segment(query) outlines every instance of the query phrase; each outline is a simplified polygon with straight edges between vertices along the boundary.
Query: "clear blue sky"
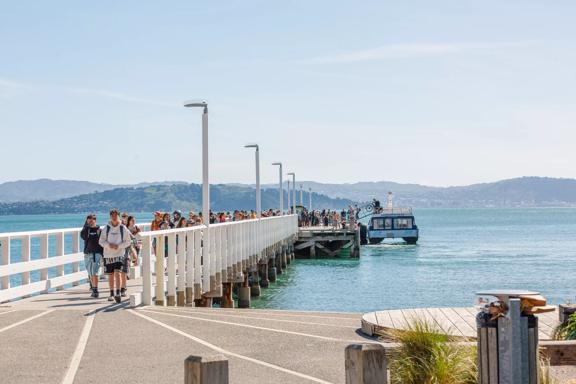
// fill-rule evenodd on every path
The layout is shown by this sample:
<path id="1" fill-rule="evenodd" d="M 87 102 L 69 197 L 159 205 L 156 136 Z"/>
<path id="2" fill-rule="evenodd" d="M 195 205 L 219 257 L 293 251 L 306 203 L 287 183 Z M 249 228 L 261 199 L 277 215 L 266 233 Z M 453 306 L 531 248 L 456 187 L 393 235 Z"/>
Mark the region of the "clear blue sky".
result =
<path id="1" fill-rule="evenodd" d="M 2 1 L 0 16 L 0 112 L 2 181 L 46 177 L 120 183 L 166 180 L 200 181 L 200 112 L 183 109 L 182 100 L 204 98 L 210 102 L 211 172 L 212 182 L 253 182 L 253 153 L 241 147 L 249 141 L 261 144 L 263 182 L 276 181 L 276 171 L 269 163 L 280 160 L 301 179 L 329 182 L 384 180 L 442 185 L 458 185 L 526 175 L 576 177 L 576 22 L 575 0 L 374 1 L 354 2 L 329 1 L 121 1 Z"/>

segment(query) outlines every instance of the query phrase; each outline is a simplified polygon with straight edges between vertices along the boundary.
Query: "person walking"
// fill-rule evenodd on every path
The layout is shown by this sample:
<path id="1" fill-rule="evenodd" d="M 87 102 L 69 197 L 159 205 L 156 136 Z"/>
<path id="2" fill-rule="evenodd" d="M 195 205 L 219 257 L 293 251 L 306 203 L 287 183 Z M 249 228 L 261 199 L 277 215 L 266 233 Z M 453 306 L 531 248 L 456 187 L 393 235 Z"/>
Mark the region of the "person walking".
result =
<path id="1" fill-rule="evenodd" d="M 91 288 L 91 297 L 95 298 L 99 298 L 98 285 L 98 274 L 104 249 L 100 246 L 99 241 L 101 230 L 96 222 L 97 218 L 95 214 L 89 214 L 81 231 L 80 235 L 84 242 L 84 256 L 85 266 L 88 276 Z"/>
<path id="2" fill-rule="evenodd" d="M 108 301 L 114 300 L 119 304 L 121 300 L 121 278 L 126 250 L 132 243 L 132 237 L 130 231 L 125 225 L 121 223 L 118 209 L 112 209 L 110 212 L 110 221 L 101 231 L 99 239 L 99 243 L 103 250 L 103 256 L 105 264 L 105 271 L 109 278 L 110 295 Z"/>

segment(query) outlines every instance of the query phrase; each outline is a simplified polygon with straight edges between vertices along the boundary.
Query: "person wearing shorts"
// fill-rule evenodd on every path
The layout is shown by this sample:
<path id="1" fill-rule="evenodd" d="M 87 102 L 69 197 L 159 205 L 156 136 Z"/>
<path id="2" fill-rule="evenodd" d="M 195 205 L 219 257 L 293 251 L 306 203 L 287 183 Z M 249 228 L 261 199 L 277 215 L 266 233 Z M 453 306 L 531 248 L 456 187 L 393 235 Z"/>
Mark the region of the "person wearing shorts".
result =
<path id="1" fill-rule="evenodd" d="M 118 304 L 121 300 L 121 276 L 124 265 L 126 249 L 131 246 L 132 240 L 130 232 L 126 226 L 121 223 L 119 213 L 117 209 L 110 210 L 110 220 L 108 224 L 102 228 L 99 239 L 99 243 L 103 248 L 103 256 L 105 264 L 105 272 L 109 277 L 110 295 L 108 299 L 110 301 L 115 300 Z"/>
<path id="2" fill-rule="evenodd" d="M 84 242 L 84 254 L 85 266 L 89 279 L 91 290 L 91 297 L 95 298 L 99 298 L 98 285 L 98 274 L 103 253 L 103 249 L 99 243 L 99 239 L 101 230 L 100 229 L 96 222 L 96 214 L 89 214 L 81 231 L 80 235 Z"/>

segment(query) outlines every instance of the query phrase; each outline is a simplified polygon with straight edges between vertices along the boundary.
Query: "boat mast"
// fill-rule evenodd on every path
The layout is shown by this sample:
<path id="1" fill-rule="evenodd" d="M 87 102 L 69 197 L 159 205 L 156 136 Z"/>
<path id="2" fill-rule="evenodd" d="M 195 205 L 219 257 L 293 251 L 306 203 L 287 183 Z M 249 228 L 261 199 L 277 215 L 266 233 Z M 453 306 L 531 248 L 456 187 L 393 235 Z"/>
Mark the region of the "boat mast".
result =
<path id="1" fill-rule="evenodd" d="M 387 197 L 387 209 L 393 209 L 393 193 L 390 191 L 389 190 Z"/>

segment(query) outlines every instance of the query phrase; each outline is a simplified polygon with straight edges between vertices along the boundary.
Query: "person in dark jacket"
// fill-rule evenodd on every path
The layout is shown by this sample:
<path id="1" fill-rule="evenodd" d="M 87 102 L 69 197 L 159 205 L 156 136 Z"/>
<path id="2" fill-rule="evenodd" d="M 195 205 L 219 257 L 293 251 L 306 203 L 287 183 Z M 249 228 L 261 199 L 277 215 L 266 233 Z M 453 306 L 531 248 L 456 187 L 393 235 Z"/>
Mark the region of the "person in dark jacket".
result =
<path id="1" fill-rule="evenodd" d="M 81 232 L 81 237 L 84 241 L 84 257 L 86 270 L 88 274 L 92 292 L 91 297 L 95 298 L 99 298 L 98 285 L 98 273 L 99 271 L 103 253 L 103 248 L 99 243 L 99 239 L 101 231 L 100 227 L 96 223 L 97 218 L 95 214 L 89 214 L 86 219 L 84 226 Z"/>

